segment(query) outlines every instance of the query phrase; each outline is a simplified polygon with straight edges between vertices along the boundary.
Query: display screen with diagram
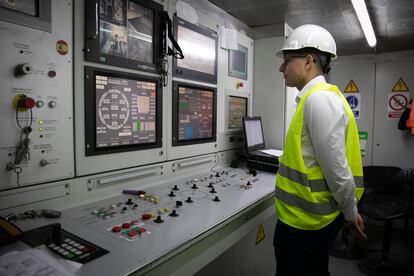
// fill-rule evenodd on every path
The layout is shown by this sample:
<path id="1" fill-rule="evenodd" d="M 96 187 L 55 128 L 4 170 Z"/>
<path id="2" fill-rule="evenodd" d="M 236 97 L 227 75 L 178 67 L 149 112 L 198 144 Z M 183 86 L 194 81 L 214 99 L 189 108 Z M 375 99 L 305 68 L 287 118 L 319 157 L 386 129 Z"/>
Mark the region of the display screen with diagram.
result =
<path id="1" fill-rule="evenodd" d="M 97 62 L 124 67 L 148 71 L 156 71 L 156 63 L 160 55 L 161 47 L 161 14 L 163 10 L 162 6 L 150 0 L 95 0 L 93 1 L 86 1 L 85 8 L 86 22 L 85 42 L 86 46 L 85 59 L 89 61 Z"/>
<path id="2" fill-rule="evenodd" d="M 159 89 L 159 82 L 157 79 L 112 71 L 86 67 L 84 72 L 87 77 L 85 89 L 86 93 L 85 128 L 87 146 L 86 151 L 88 155 L 155 147 L 161 146 L 161 93 Z"/>
<path id="3" fill-rule="evenodd" d="M 216 89 L 209 87 L 178 82 L 174 82 L 173 105 L 173 145 L 184 145 L 200 143 L 211 142 L 216 140 Z"/>
<path id="4" fill-rule="evenodd" d="M 248 115 L 247 112 L 248 108 L 248 99 L 244 97 L 233 96 L 229 96 L 228 99 L 228 129 L 242 129 L 243 125 L 242 118 Z"/>

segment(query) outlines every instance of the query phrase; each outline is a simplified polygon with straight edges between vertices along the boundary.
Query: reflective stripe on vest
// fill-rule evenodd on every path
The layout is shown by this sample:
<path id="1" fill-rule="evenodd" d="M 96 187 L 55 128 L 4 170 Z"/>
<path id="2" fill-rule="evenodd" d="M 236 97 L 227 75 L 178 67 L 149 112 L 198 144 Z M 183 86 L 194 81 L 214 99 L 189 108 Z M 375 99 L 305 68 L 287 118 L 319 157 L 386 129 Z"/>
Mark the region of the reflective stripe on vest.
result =
<path id="1" fill-rule="evenodd" d="M 281 162 L 279 165 L 278 173 L 286 178 L 287 178 L 306 187 L 309 187 L 312 192 L 318 192 L 329 191 L 327 184 L 325 179 L 308 180 L 308 176 L 305 174 L 298 171 L 294 169 L 289 168 L 283 164 Z M 363 177 L 358 176 L 354 176 L 354 179 L 356 188 L 363 188 L 364 184 Z"/>
<path id="2" fill-rule="evenodd" d="M 347 101 L 337 87 L 326 83 L 318 83 L 306 92 L 298 104 L 297 109 L 294 114 L 285 140 L 283 154 L 279 160 L 279 165 L 274 196 L 276 212 L 280 220 L 293 227 L 306 230 L 316 230 L 324 227 L 333 221 L 340 213 L 337 204 L 332 195 L 320 167 L 314 167 L 310 168 L 306 167 L 302 154 L 302 132 L 304 120 L 304 104 L 309 96 L 314 92 L 323 91 L 330 91 L 337 94 L 340 98 L 342 102 L 348 118 L 348 125 L 346 129 L 346 156 L 348 164 L 354 178 L 355 188 L 355 196 L 359 201 L 364 190 L 363 183 L 362 162 L 360 152 L 359 137 L 355 119 Z"/>

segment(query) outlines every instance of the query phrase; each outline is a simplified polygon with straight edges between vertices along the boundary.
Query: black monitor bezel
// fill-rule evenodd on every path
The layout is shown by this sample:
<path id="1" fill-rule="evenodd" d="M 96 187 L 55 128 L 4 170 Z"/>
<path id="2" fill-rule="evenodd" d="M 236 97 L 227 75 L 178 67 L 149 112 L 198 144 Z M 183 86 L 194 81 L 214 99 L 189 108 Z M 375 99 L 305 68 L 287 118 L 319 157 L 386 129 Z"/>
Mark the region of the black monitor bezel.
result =
<path id="1" fill-rule="evenodd" d="M 217 130 L 217 92 L 216 88 L 212 87 L 193 84 L 186 83 L 177 81 L 173 81 L 173 95 L 172 102 L 173 106 L 172 111 L 172 145 L 175 146 L 189 145 L 205 143 L 215 142 L 217 138 L 216 136 Z M 179 92 L 178 94 L 179 87 L 183 87 L 195 89 L 201 89 L 205 90 L 212 91 L 213 95 L 213 130 L 212 137 L 197 139 L 179 140 L 178 129 L 179 114 L 178 110 L 179 100 Z"/>
<path id="2" fill-rule="evenodd" d="M 247 152 L 250 152 L 259 150 L 265 148 L 265 143 L 263 130 L 263 126 L 261 118 L 261 116 L 255 116 L 251 117 L 243 117 L 243 131 L 244 135 L 245 145 Z M 246 129 L 245 122 L 248 121 L 260 121 L 261 130 L 262 134 L 263 142 L 262 144 L 257 144 L 253 146 L 249 147 L 248 144 Z"/>
<path id="3" fill-rule="evenodd" d="M 154 11 L 153 28 L 153 63 L 148 63 L 107 54 L 100 53 L 100 34 L 99 30 L 100 22 L 99 0 L 89 0 L 85 2 L 85 34 L 84 38 L 85 42 L 84 55 L 86 61 L 104 64 L 150 72 L 158 72 L 157 68 L 157 64 L 162 54 L 162 14 L 164 9 L 162 5 L 150 0 L 126 0 L 128 1 L 132 1 Z"/>
<path id="4" fill-rule="evenodd" d="M 215 52 L 214 75 L 206 73 L 181 67 L 179 67 L 177 63 L 177 59 L 173 59 L 173 76 L 179 78 L 194 80 L 210 83 L 217 84 L 217 80 L 218 48 L 218 36 L 216 32 L 205 27 L 201 26 L 195 25 L 177 16 L 174 16 L 174 35 L 178 42 L 179 41 L 178 32 L 178 25 L 180 25 L 191 30 L 209 38 L 213 39 L 215 42 Z M 184 51 L 184 60 L 186 55 Z"/>
<path id="5" fill-rule="evenodd" d="M 243 128 L 243 118 L 248 116 L 248 104 L 249 98 L 247 97 L 232 95 L 228 95 L 227 108 L 227 129 L 230 130 L 237 130 Z M 240 98 L 245 100 L 245 108 L 246 112 L 244 116 L 242 116 L 242 126 L 239 128 L 230 128 L 229 123 L 230 109 L 230 98 Z"/>
<path id="6" fill-rule="evenodd" d="M 160 85 L 160 81 L 158 78 L 134 74 L 93 67 L 85 66 L 84 70 L 85 72 L 85 89 L 84 93 L 85 97 L 85 152 L 86 156 L 90 156 L 97 155 L 115 153 L 147 149 L 158 148 L 162 147 L 162 90 Z M 105 76 L 143 81 L 154 82 L 156 85 L 156 89 L 157 93 L 156 98 L 156 141 L 151 143 L 138 144 L 115 146 L 100 148 L 96 148 L 96 96 L 95 77 L 97 74 L 101 74 Z"/>

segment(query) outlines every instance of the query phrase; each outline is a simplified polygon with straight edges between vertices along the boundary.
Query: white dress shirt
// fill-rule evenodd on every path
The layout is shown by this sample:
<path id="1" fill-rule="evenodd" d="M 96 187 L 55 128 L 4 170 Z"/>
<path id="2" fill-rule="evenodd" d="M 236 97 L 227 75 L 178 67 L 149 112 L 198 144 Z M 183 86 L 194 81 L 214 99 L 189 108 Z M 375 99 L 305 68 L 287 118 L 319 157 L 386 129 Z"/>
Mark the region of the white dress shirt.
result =
<path id="1" fill-rule="evenodd" d="M 357 213 L 356 200 L 354 192 L 355 188 L 354 179 L 346 158 L 346 151 L 345 147 L 348 118 L 341 99 L 337 94 L 331 91 L 320 91 L 309 96 L 306 101 L 304 107 L 304 122 L 302 132 L 302 155 L 306 166 L 311 167 L 320 166 L 327 182 L 329 189 L 337 203 L 339 210 L 343 213 L 345 220 L 350 221 L 354 219 Z M 314 85 L 321 82 L 326 82 L 325 77 L 321 75 L 316 77 L 306 84 L 296 97 L 297 104 L 305 93 Z"/>

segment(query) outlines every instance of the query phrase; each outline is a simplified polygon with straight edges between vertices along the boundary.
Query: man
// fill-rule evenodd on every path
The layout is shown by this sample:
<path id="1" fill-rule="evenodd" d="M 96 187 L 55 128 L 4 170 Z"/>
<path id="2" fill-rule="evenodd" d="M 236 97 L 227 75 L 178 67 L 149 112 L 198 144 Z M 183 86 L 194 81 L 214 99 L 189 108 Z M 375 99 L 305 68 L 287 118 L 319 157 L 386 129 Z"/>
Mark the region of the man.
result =
<path id="1" fill-rule="evenodd" d="M 330 33 L 325 29 L 316 25 L 302 25 L 293 31 L 277 55 L 283 56 L 283 62 L 278 70 L 283 74 L 287 86 L 296 88 L 300 91 L 296 99 L 297 108 L 291 122 L 285 142 L 276 181 L 275 198 L 275 205 L 278 221 L 276 226 L 274 240 L 277 276 L 291 275 L 313 275 L 318 276 L 329 275 L 328 264 L 329 259 L 328 248 L 340 229 L 344 225 L 358 238 L 366 239 L 362 218 L 357 211 L 357 203 L 363 192 L 362 165 L 360 152 L 358 131 L 353 113 L 345 99 L 337 87 L 327 83 L 323 75 L 330 71 L 330 60 L 336 58 L 336 44 Z"/>

